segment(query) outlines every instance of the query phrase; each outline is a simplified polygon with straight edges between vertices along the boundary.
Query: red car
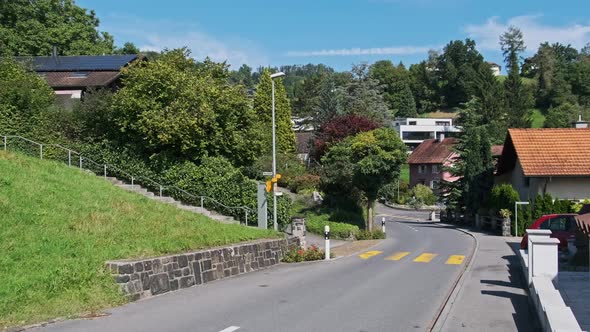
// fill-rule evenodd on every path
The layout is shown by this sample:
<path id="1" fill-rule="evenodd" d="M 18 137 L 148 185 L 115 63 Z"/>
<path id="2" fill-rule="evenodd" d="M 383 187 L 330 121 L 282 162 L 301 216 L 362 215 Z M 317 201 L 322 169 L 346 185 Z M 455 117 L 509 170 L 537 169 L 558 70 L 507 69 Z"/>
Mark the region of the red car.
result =
<path id="1" fill-rule="evenodd" d="M 551 237 L 559 239 L 559 249 L 563 250 L 568 248 L 568 238 L 575 237 L 576 227 L 576 222 L 574 217 L 578 214 L 552 214 L 550 215 L 545 215 L 536 220 L 528 229 L 546 229 L 552 231 Z M 521 242 L 521 249 L 527 249 L 528 243 L 528 237 L 526 233 Z"/>

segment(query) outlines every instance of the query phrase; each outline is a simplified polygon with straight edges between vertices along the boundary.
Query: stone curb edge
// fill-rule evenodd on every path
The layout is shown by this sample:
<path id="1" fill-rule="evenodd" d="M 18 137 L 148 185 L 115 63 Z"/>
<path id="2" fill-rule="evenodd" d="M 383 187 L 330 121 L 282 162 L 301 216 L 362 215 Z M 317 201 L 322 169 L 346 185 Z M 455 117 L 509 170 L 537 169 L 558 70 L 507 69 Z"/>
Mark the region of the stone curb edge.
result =
<path id="1" fill-rule="evenodd" d="M 437 311 L 435 317 L 427 329 L 427 331 L 441 331 L 445 324 L 457 298 L 462 289 L 463 284 L 465 280 L 465 276 L 471 271 L 479 248 L 479 242 L 477 238 L 474 234 L 467 230 L 458 227 L 454 229 L 470 236 L 474 239 L 475 243 L 470 255 L 468 263 L 464 266 L 463 270 L 459 276 L 455 281 L 451 289 L 443 302 Z"/>

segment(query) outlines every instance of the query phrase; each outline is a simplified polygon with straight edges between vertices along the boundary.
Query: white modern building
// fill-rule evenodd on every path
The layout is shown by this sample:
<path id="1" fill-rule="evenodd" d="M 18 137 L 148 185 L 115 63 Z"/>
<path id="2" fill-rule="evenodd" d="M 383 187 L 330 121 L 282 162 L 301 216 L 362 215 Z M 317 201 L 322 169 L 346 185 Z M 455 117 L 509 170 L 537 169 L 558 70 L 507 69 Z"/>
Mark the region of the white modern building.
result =
<path id="1" fill-rule="evenodd" d="M 496 63 L 492 62 L 486 62 L 489 64 L 492 71 L 494 75 L 495 76 L 499 76 L 501 75 L 501 71 L 502 67 Z"/>
<path id="2" fill-rule="evenodd" d="M 445 137 L 454 137 L 460 130 L 453 125 L 453 119 L 449 118 L 397 118 L 393 123 L 394 128 L 398 133 L 403 142 L 412 150 L 424 141 L 424 140 Z"/>

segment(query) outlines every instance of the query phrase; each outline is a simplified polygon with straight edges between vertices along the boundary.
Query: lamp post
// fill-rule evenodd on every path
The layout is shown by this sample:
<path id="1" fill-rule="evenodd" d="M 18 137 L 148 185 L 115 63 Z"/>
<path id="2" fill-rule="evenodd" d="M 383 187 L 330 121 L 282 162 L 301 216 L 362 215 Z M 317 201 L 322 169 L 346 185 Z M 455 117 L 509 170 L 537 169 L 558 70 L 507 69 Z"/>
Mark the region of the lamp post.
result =
<path id="1" fill-rule="evenodd" d="M 518 232 L 517 234 L 518 228 L 518 208 L 517 210 L 518 205 L 527 205 L 530 203 L 527 201 L 516 201 L 515 204 L 515 237 L 518 236 Z"/>
<path id="2" fill-rule="evenodd" d="M 275 83 L 274 79 L 285 76 L 285 73 L 281 72 L 278 72 L 270 75 L 272 84 L 272 168 L 273 178 L 276 178 L 277 173 L 276 170 L 276 136 L 275 113 Z M 277 231 L 278 229 L 277 214 L 277 199 L 276 190 L 277 182 L 273 182 L 272 194 L 273 192 L 273 220 L 274 230 Z"/>

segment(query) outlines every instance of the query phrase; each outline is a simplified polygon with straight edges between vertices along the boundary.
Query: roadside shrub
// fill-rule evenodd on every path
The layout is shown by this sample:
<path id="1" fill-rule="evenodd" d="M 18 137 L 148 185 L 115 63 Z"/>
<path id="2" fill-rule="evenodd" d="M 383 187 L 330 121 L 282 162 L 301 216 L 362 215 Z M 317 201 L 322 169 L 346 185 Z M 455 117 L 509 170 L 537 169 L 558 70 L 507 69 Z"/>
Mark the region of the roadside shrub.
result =
<path id="1" fill-rule="evenodd" d="M 312 261 L 323 260 L 325 257 L 325 251 L 321 250 L 315 246 L 311 246 L 310 248 L 306 249 L 300 247 L 298 248 L 289 250 L 284 256 L 282 260 L 283 262 L 290 263 L 300 262 L 307 261 Z M 330 256 L 334 257 L 332 253 Z"/>
<path id="2" fill-rule="evenodd" d="M 359 240 L 366 240 L 381 239 L 385 239 L 386 235 L 383 231 L 379 230 L 367 231 L 369 230 L 360 230 L 356 235 L 356 239 Z"/>
<path id="3" fill-rule="evenodd" d="M 435 204 L 437 199 L 432 190 L 428 187 L 424 185 L 420 184 L 419 184 L 414 187 L 412 191 L 412 195 L 416 200 L 420 201 L 424 204 L 427 205 L 431 205 Z"/>
<path id="4" fill-rule="evenodd" d="M 490 200 L 491 207 L 495 208 L 497 210 L 505 209 L 512 210 L 514 209 L 514 203 L 520 199 L 518 192 L 509 184 L 502 184 L 498 185 L 494 185 L 491 191 Z"/>
<path id="5" fill-rule="evenodd" d="M 317 234 L 324 234 L 324 225 L 329 225 L 330 227 L 331 238 L 336 239 L 340 239 L 344 240 L 354 238 L 360 230 L 358 226 L 346 223 L 330 221 L 330 215 L 326 214 L 317 215 L 309 214 L 306 219 L 306 227 L 307 231 Z"/>
<path id="6" fill-rule="evenodd" d="M 311 174 L 306 174 L 298 176 L 291 179 L 288 185 L 291 190 L 296 193 L 304 191 L 315 190 L 319 187 L 320 180 L 320 176 Z"/>

